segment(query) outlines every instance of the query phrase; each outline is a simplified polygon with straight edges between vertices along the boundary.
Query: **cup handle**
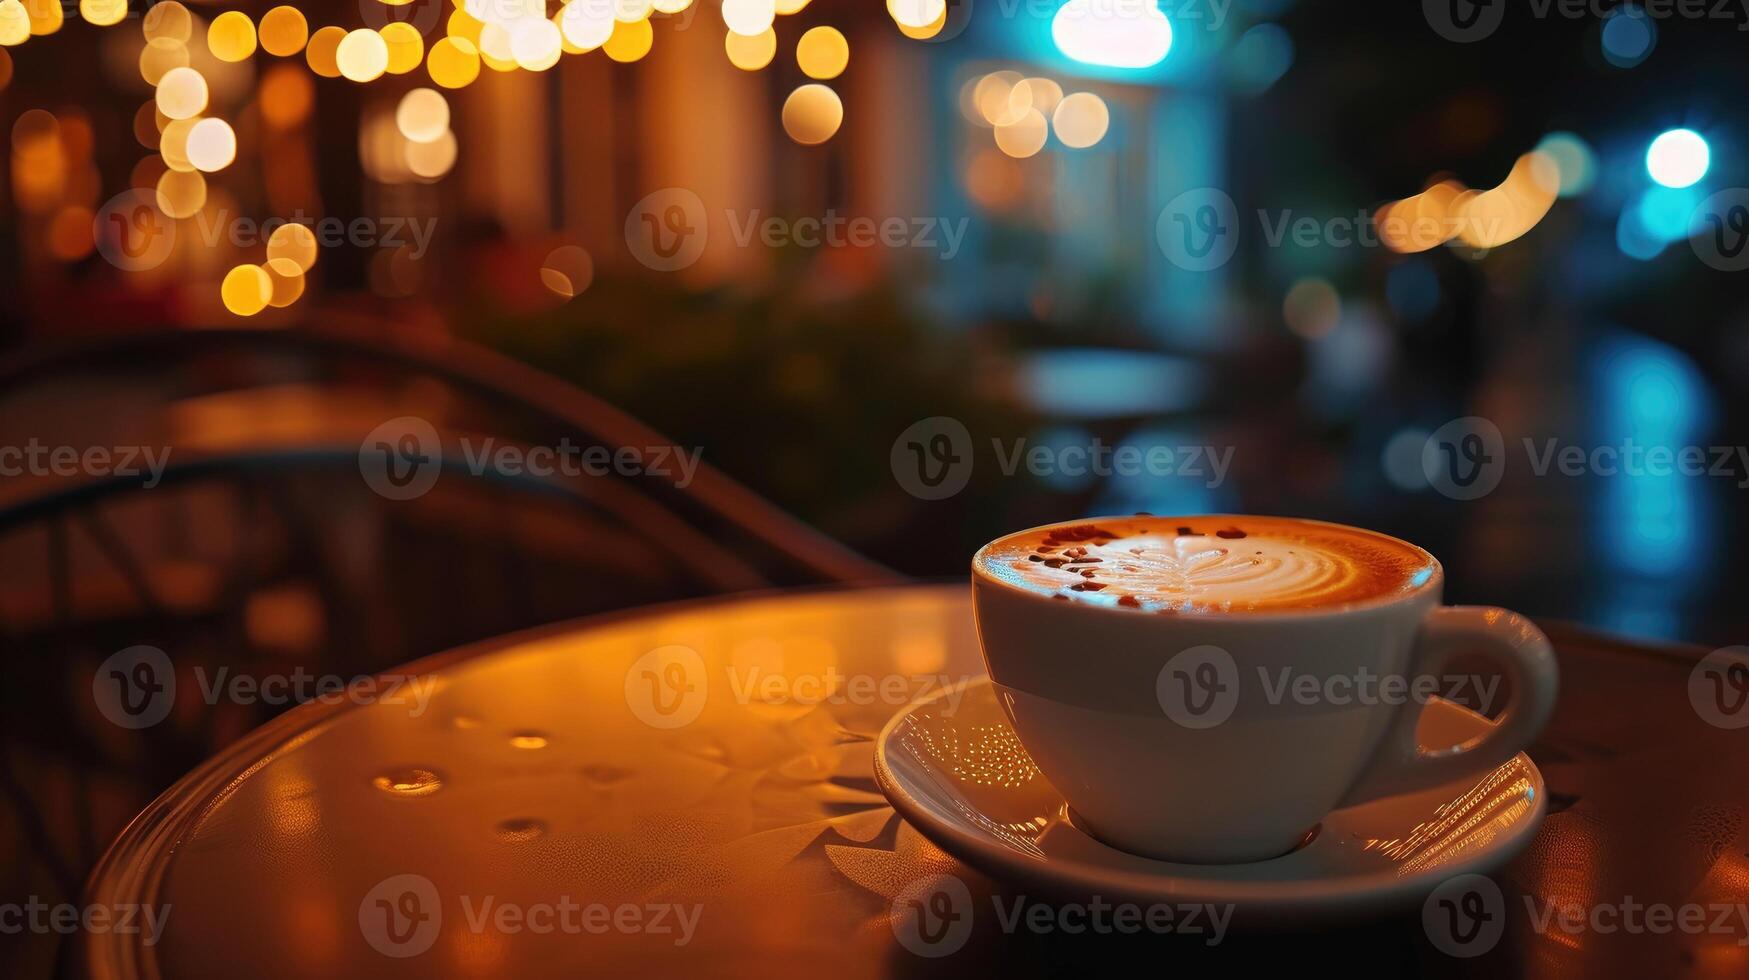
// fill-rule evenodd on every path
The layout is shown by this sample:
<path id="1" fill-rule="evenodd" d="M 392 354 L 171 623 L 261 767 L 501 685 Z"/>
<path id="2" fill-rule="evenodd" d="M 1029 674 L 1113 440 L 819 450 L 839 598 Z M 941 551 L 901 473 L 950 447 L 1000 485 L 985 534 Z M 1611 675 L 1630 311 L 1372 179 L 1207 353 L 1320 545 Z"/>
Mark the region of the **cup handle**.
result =
<path id="1" fill-rule="evenodd" d="M 1427 752 L 1420 747 L 1415 735 L 1423 704 L 1413 698 L 1398 708 L 1375 756 L 1344 801 L 1343 806 L 1447 783 L 1468 775 L 1478 776 L 1504 763 L 1530 743 L 1545 724 L 1553 708 L 1558 686 L 1556 661 L 1546 636 L 1524 616 L 1496 607 L 1458 606 L 1431 609 L 1423 623 L 1410 658 L 1410 677 L 1439 676 L 1448 662 L 1459 653 L 1484 653 L 1500 665 L 1511 681 L 1511 697 L 1491 730 L 1462 744 Z"/>

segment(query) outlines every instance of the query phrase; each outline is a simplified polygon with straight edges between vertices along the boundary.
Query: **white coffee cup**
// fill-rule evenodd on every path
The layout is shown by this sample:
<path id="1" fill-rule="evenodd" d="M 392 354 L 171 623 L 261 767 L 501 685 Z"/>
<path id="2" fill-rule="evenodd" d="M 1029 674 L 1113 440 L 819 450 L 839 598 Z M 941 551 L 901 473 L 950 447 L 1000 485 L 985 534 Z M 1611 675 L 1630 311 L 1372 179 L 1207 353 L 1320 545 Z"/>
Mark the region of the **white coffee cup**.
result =
<path id="1" fill-rule="evenodd" d="M 973 598 L 983 655 L 1005 712 L 1036 765 L 1068 801 L 1078 825 L 1113 847 L 1160 859 L 1199 863 L 1255 862 L 1289 852 L 1331 809 L 1484 775 L 1522 750 L 1541 729 L 1556 700 L 1557 672 L 1549 641 L 1527 618 L 1501 608 L 1440 606 L 1444 572 L 1429 554 L 1426 573 L 1410 588 L 1361 601 L 1274 612 L 1188 612 L 1170 615 L 1063 598 L 992 574 L 981 559 L 998 545 L 1041 528 L 992 541 L 973 558 Z M 1469 743 L 1424 752 L 1415 740 L 1419 711 L 1455 655 L 1481 654 L 1499 666 L 1510 695 L 1491 731 Z M 1244 523 L 1245 517 L 1186 518 Z M 1376 534 L 1394 546 L 1414 546 Z"/>

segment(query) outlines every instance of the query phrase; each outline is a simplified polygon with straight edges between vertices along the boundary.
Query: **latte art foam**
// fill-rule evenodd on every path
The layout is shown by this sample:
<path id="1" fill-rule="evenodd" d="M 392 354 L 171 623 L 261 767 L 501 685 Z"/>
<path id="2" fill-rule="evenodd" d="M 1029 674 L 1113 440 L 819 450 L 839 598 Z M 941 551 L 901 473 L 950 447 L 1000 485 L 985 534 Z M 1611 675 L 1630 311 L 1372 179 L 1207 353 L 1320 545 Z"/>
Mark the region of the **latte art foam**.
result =
<path id="1" fill-rule="evenodd" d="M 1285 518 L 1229 517 L 1172 518 L 1132 517 L 1039 529 L 999 540 L 979 552 L 973 562 L 990 576 L 1021 588 L 1073 600 L 1159 612 L 1286 611 L 1349 605 L 1415 590 L 1433 578 L 1437 565 L 1425 551 L 1393 538 L 1353 528 Z"/>

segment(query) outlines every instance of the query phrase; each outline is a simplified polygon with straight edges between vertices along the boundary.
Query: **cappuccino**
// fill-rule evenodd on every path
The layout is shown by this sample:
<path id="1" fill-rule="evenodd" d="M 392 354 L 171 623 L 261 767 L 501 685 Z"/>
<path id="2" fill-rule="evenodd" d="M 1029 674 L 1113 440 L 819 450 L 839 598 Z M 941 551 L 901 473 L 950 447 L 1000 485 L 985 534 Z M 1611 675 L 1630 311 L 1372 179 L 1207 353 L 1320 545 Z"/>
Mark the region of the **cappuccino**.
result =
<path id="1" fill-rule="evenodd" d="M 975 555 L 973 567 L 997 581 L 1055 598 L 1158 613 L 1290 612 L 1343 607 L 1396 597 L 1418 589 L 1434 577 L 1437 562 L 1422 549 L 1383 534 L 1305 519 L 1217 516 L 1196 517 L 1129 517 L 1047 527 L 1006 537 L 986 546 Z"/>

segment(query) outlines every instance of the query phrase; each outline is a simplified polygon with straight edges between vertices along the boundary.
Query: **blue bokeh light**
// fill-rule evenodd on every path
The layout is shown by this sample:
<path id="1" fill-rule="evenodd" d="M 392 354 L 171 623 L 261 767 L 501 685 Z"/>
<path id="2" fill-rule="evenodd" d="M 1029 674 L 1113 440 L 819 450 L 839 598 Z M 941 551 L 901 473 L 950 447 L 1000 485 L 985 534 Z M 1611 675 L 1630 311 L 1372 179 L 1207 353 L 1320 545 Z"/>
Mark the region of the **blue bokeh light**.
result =
<path id="1" fill-rule="evenodd" d="M 1638 6 L 1625 5 L 1610 13 L 1601 30 L 1602 53 L 1606 61 L 1618 68 L 1631 68 L 1643 62 L 1651 53 L 1656 44 L 1657 30 L 1655 22 Z"/>

